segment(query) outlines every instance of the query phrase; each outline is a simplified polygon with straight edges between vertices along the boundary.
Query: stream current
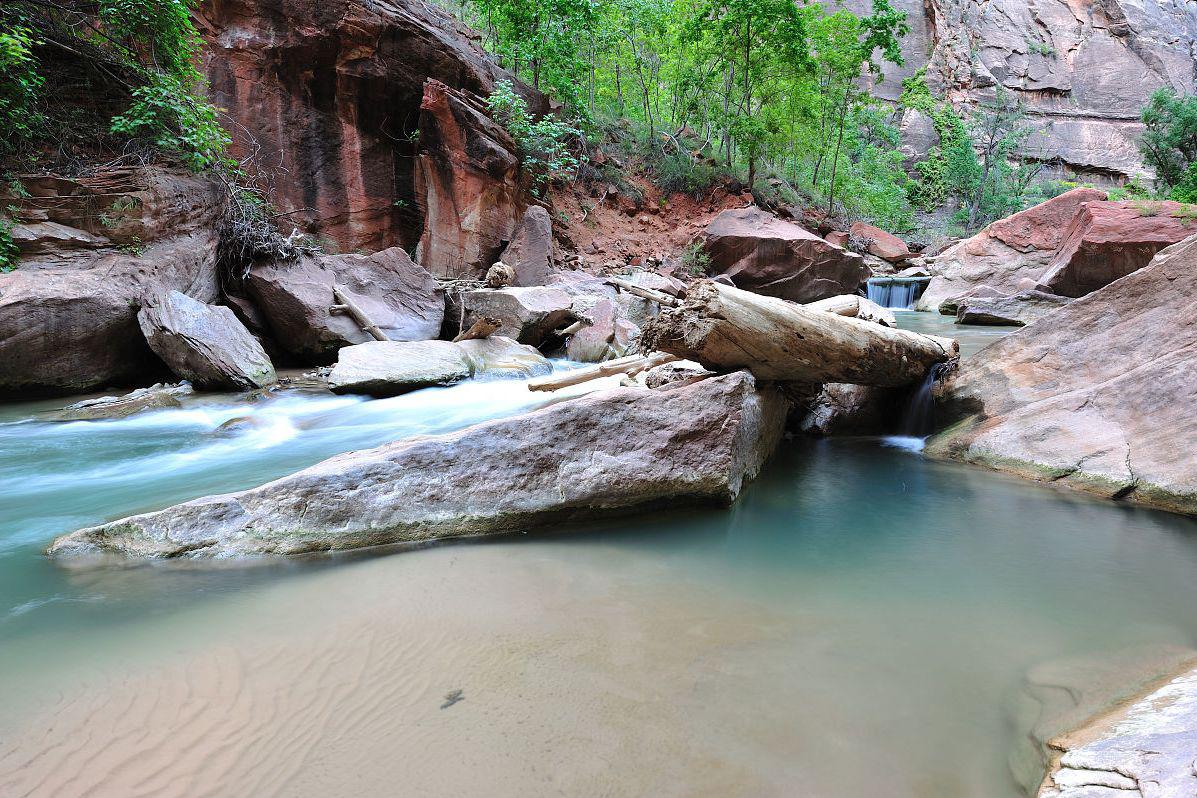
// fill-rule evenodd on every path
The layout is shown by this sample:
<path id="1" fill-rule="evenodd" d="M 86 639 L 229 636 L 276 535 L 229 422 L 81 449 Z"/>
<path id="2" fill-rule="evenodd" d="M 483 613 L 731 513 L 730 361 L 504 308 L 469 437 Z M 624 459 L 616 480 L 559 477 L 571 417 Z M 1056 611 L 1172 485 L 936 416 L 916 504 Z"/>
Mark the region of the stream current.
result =
<path id="1" fill-rule="evenodd" d="M 1186 519 L 1077 495 L 964 466 L 929 461 L 901 438 L 789 440 L 733 509 L 671 511 L 518 536 L 397 551 L 249 562 L 124 564 L 82 568 L 50 562 L 40 553 L 55 536 L 79 527 L 211 493 L 250 487 L 344 451 L 522 412 L 551 400 L 514 381 L 474 382 L 379 401 L 287 390 L 257 402 L 219 395 L 117 421 L 53 423 L 38 418 L 58 402 L 0 407 L 0 796 L 27 795 L 759 795 L 1012 798 L 1020 795 L 1018 750 L 1027 730 L 1016 709 L 1029 670 L 1063 660 L 1099 662 L 1122 653 L 1197 645 L 1197 525 Z M 960 336 L 966 358 L 1004 332 L 989 328 L 957 328 L 940 316 L 900 313 L 902 326 Z"/>

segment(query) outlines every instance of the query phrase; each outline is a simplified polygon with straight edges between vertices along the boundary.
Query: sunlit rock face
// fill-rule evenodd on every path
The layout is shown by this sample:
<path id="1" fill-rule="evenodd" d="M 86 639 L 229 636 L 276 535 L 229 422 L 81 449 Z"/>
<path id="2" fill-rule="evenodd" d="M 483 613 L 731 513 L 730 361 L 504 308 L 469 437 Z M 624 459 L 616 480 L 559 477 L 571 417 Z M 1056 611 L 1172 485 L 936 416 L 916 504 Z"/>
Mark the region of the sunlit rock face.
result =
<path id="1" fill-rule="evenodd" d="M 430 78 L 479 97 L 489 94 L 497 81 L 509 76 L 480 49 L 470 31 L 433 6 L 413 0 L 377 3 L 354 0 L 207 0 L 198 16 L 205 41 L 205 64 L 215 102 L 230 114 L 235 155 L 254 158 L 253 167 L 273 189 L 276 202 L 294 223 L 321 236 L 342 251 L 377 250 L 398 244 L 410 251 L 419 241 L 424 225 L 424 202 L 415 189 L 421 107 L 425 83 Z M 517 83 L 535 112 L 545 109 L 545 98 Z"/>
<path id="2" fill-rule="evenodd" d="M 1194 93 L 1193 47 L 1197 45 L 1197 6 L 1184 0 L 897 0 L 894 5 L 907 13 L 911 31 L 902 44 L 904 66 L 886 65 L 884 80 L 873 87 L 876 95 L 893 101 L 901 94 L 901 80 L 926 65 L 930 83 L 958 102 L 969 103 L 993 98 L 997 85 L 1009 90 L 1024 104 L 1038 132 L 1027 141 L 1027 153 L 1048 160 L 1059 159 L 1064 173 L 1089 179 L 1106 180 L 1145 172 L 1136 143 L 1140 110 L 1154 90 L 1168 85 L 1183 93 Z M 927 147 L 926 127 L 913 114 L 903 125 L 912 150 Z M 849 0 L 845 5 L 854 12 L 868 14 L 872 4 L 866 0 Z"/>

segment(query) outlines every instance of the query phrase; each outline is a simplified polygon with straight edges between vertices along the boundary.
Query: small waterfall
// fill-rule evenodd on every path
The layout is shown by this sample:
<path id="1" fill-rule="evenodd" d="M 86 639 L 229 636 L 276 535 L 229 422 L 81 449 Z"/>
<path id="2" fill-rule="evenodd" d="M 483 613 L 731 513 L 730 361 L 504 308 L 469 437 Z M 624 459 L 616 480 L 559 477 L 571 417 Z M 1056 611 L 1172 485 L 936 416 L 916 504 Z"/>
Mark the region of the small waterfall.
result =
<path id="1" fill-rule="evenodd" d="M 933 390 L 936 382 L 944 376 L 948 367 L 945 363 L 933 365 L 921 384 L 910 397 L 902 422 L 900 434 L 904 436 L 917 437 L 925 437 L 934 430 L 934 413 Z"/>
<path id="2" fill-rule="evenodd" d="M 931 278 L 925 277 L 876 277 L 868 279 L 866 286 L 866 295 L 869 300 L 883 307 L 899 309 L 909 309 L 913 308 L 914 303 L 923 292 Z"/>

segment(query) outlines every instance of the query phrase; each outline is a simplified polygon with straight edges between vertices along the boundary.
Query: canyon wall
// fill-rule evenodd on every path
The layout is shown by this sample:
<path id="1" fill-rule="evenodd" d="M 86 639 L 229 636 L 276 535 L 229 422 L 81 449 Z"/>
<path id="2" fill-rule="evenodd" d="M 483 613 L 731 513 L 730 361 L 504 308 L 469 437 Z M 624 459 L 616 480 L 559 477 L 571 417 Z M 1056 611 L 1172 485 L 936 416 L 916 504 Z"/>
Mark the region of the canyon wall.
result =
<path id="1" fill-rule="evenodd" d="M 416 187 L 420 145 L 419 126 L 425 84 L 430 78 L 474 95 L 487 96 L 497 81 L 510 77 L 476 44 L 476 35 L 441 10 L 416 0 L 205 0 L 197 16 L 206 43 L 205 66 L 215 103 L 224 110 L 238 158 L 252 157 L 251 169 L 267 179 L 279 208 L 296 225 L 325 239 L 334 249 L 375 251 L 397 244 L 411 250 L 419 242 L 424 226 L 425 200 Z M 517 88 L 537 112 L 546 110 L 544 97 L 517 82 Z"/>
<path id="2" fill-rule="evenodd" d="M 1024 104 L 1036 132 L 1026 143 L 1026 154 L 1053 164 L 1055 173 L 1100 182 L 1119 181 L 1134 174 L 1147 174 L 1138 152 L 1139 112 L 1153 91 L 1166 85 L 1184 93 L 1194 93 L 1197 82 L 1197 4 L 1189 0 L 895 0 L 894 5 L 907 13 L 911 31 L 903 43 L 905 66 L 886 65 L 884 79 L 872 88 L 877 96 L 894 101 L 901 94 L 901 80 L 926 65 L 930 84 L 960 105 L 971 105 L 993 99 L 997 85 L 1007 89 Z M 927 119 L 908 112 L 903 124 L 907 146 L 916 151 L 934 141 Z M 869 13 L 870 0 L 851 0 L 845 5 L 857 13 Z"/>

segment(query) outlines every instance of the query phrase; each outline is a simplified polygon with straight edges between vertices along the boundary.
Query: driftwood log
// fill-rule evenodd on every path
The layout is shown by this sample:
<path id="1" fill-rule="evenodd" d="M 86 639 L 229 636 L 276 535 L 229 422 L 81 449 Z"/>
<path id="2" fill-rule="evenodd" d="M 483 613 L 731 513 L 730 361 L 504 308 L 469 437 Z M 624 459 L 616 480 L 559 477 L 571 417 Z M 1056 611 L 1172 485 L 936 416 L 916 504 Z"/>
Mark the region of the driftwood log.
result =
<path id="1" fill-rule="evenodd" d="M 866 298 L 856 295 L 840 295 L 805 304 L 806 308 L 848 317 L 857 318 L 878 323 L 888 327 L 897 327 L 896 318 L 891 311 Z"/>
<path id="2" fill-rule="evenodd" d="M 636 285 L 628 281 L 613 277 L 607 279 L 606 283 L 630 294 L 656 302 L 664 307 L 672 307 L 680 304 L 681 300 L 664 292 Z"/>
<path id="3" fill-rule="evenodd" d="M 650 355 L 635 355 L 614 359 L 591 367 L 574 370 L 558 375 L 553 375 L 528 381 L 527 386 L 530 391 L 550 391 L 618 374 L 634 375 L 653 367 L 680 359 L 665 352 L 656 352 Z"/>
<path id="4" fill-rule="evenodd" d="M 692 286 L 685 301 L 675 308 L 665 308 L 645 326 L 640 342 L 646 350 L 658 350 L 697 362 L 714 371 L 749 370 L 759 379 L 813 383 L 847 383 L 891 387 L 920 382 L 932 366 L 956 357 L 959 350 L 955 340 L 890 328 L 874 323 L 807 308 L 803 306 L 708 281 Z"/>
<path id="5" fill-rule="evenodd" d="M 333 291 L 334 298 L 337 303 L 330 308 L 330 313 L 343 313 L 349 315 L 359 326 L 363 330 L 369 333 L 377 341 L 389 341 L 388 337 L 369 317 L 366 313 L 362 310 L 343 292 L 339 286 L 334 286 Z"/>

